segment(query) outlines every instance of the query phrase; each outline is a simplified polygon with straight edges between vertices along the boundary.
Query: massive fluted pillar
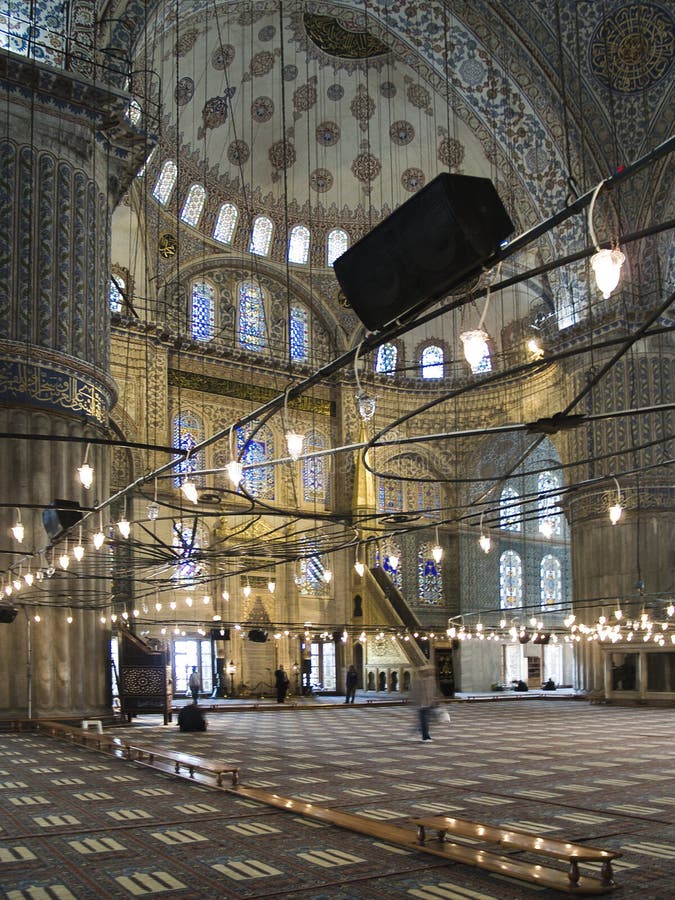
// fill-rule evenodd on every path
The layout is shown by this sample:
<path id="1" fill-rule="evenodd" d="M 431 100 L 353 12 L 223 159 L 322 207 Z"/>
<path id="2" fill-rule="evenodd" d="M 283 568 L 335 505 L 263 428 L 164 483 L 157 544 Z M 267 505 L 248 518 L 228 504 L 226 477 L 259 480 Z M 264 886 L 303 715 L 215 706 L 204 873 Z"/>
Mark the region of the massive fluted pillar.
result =
<path id="1" fill-rule="evenodd" d="M 91 70 L 90 77 L 54 68 L 5 51 L 0 62 L 3 128 L 0 132 L 0 442 L 3 464 L 0 474 L 0 562 L 5 619 L 16 609 L 14 622 L 0 622 L 0 716 L 93 715 L 110 708 L 110 634 L 99 621 L 109 597 L 108 564 L 96 559 L 89 540 L 97 519 L 86 525 L 81 540 L 87 551 L 81 563 L 72 559 L 67 572 L 54 561 L 65 549 L 65 536 L 52 543 L 42 523 L 42 509 L 56 500 L 77 501 L 85 510 L 108 497 L 108 448 L 92 442 L 107 437 L 108 415 L 116 396 L 109 370 L 109 222 L 113 209 L 144 156 L 143 140 L 128 121 L 129 95 L 115 86 L 120 75 Z M 75 476 L 85 457 L 96 473 L 93 487 L 86 492 Z M 19 514 L 26 530 L 20 543 L 10 531 Z M 71 549 L 80 537 L 77 525 L 68 537 Z"/>

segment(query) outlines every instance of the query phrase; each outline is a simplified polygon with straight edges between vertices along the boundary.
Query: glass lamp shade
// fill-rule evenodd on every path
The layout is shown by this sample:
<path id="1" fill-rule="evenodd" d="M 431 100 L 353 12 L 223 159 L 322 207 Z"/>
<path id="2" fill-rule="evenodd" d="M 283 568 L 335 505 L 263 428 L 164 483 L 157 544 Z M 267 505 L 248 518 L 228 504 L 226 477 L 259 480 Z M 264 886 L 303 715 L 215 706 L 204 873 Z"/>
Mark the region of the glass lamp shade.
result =
<path id="1" fill-rule="evenodd" d="M 323 578 L 326 583 L 330 583 L 332 579 L 333 575 L 332 571 L 330 569 L 326 569 L 323 573 Z"/>
<path id="2" fill-rule="evenodd" d="M 544 519 L 541 523 L 539 528 L 540 532 L 545 538 L 550 539 L 553 533 L 553 525 L 549 519 Z"/>
<path id="3" fill-rule="evenodd" d="M 226 465 L 225 469 L 232 484 L 236 487 L 238 487 L 242 479 L 243 471 L 242 463 L 233 459 Z"/>
<path id="4" fill-rule="evenodd" d="M 94 469 L 85 462 L 78 470 L 79 479 L 82 485 L 85 489 L 89 489 L 92 486 L 94 473 Z"/>
<path id="5" fill-rule="evenodd" d="M 131 526 L 129 521 L 124 517 L 117 522 L 117 527 L 122 537 L 126 539 L 129 538 L 131 531 Z"/>
<path id="6" fill-rule="evenodd" d="M 17 542 L 20 543 L 22 542 L 24 537 L 25 531 L 24 527 L 21 521 L 18 521 L 11 529 L 14 537 Z"/>
<path id="7" fill-rule="evenodd" d="M 389 562 L 393 570 L 396 571 L 398 567 L 400 561 L 398 556 L 394 554 L 389 554 Z"/>
<path id="8" fill-rule="evenodd" d="M 250 596 L 251 592 L 251 588 L 249 583 L 247 583 L 243 588 L 243 595 L 248 598 Z"/>
<path id="9" fill-rule="evenodd" d="M 198 492 L 196 484 L 189 479 L 184 481 L 181 486 L 181 489 L 186 499 L 195 504 L 198 504 Z"/>
<path id="10" fill-rule="evenodd" d="M 364 563 L 359 560 L 357 560 L 354 565 L 354 568 L 359 577 L 363 576 L 365 569 Z"/>
<path id="11" fill-rule="evenodd" d="M 98 531 L 93 535 L 92 540 L 95 549 L 101 549 L 105 541 L 105 536 L 102 531 Z"/>
<path id="12" fill-rule="evenodd" d="M 604 299 L 608 299 L 613 291 L 617 286 L 620 278 L 621 268 L 625 259 L 625 255 L 619 250 L 601 249 L 591 259 L 591 264 L 593 268 L 598 289 L 601 291 Z"/>
<path id="13" fill-rule="evenodd" d="M 59 564 L 63 570 L 68 569 L 70 560 L 66 551 L 59 557 Z"/>
<path id="14" fill-rule="evenodd" d="M 287 445 L 288 452 L 292 460 L 296 460 L 303 454 L 304 435 L 291 431 L 287 431 L 285 436 Z"/>
<path id="15" fill-rule="evenodd" d="M 619 502 L 609 507 L 609 515 L 612 526 L 613 525 L 617 524 L 621 518 L 623 512 L 623 508 Z"/>
<path id="16" fill-rule="evenodd" d="M 147 517 L 150 521 L 154 521 L 158 519 L 160 510 L 159 509 L 159 505 L 153 501 L 147 505 L 146 510 Z"/>
<path id="17" fill-rule="evenodd" d="M 269 580 L 267 585 L 269 593 L 274 593 L 276 589 L 276 584 L 274 580 Z"/>
<path id="18" fill-rule="evenodd" d="M 476 367 L 484 356 L 489 334 L 482 330 L 472 330 L 460 334 L 460 338 L 463 344 L 463 349 L 465 357 L 472 369 Z"/>
<path id="19" fill-rule="evenodd" d="M 442 559 L 443 555 L 443 548 L 438 544 L 432 547 L 431 553 L 435 563 L 440 563 Z"/>
<path id="20" fill-rule="evenodd" d="M 479 540 L 480 546 L 484 553 L 489 553 L 491 546 L 491 538 L 487 535 L 481 533 Z"/>
<path id="21" fill-rule="evenodd" d="M 82 560 L 84 556 L 84 547 L 80 544 L 73 547 L 73 556 L 78 562 Z"/>
<path id="22" fill-rule="evenodd" d="M 375 413 L 376 407 L 375 399 L 370 397 L 364 390 L 360 390 L 356 396 L 356 401 L 358 413 L 360 417 L 363 421 L 368 421 L 372 419 Z"/>

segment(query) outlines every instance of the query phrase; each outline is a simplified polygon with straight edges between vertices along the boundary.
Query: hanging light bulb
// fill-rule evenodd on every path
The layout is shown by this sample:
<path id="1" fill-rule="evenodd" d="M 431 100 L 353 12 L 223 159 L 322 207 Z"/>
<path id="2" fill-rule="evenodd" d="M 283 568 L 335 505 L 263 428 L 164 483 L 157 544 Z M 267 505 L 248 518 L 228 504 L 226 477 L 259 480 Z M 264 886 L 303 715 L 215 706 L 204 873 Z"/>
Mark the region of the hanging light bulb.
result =
<path id="1" fill-rule="evenodd" d="M 96 550 L 100 550 L 103 545 L 105 541 L 105 537 L 102 526 L 102 515 L 99 511 L 99 516 L 98 531 L 92 535 L 92 541 L 93 545 Z"/>
<path id="2" fill-rule="evenodd" d="M 243 465 L 237 458 L 234 451 L 233 434 L 234 424 L 230 427 L 229 436 L 230 462 L 224 467 L 231 482 L 235 487 L 238 487 L 242 479 L 243 471 Z"/>
<path id="3" fill-rule="evenodd" d="M 20 544 L 23 540 L 25 532 L 24 526 L 21 519 L 21 514 L 19 509 L 17 506 L 16 510 L 18 519 L 12 527 L 11 530 L 15 539 Z"/>
<path id="4" fill-rule="evenodd" d="M 185 598 L 185 602 L 188 607 L 192 607 L 193 603 L 193 599 L 190 595 Z M 173 605 L 171 609 L 175 608 Z"/>
<path id="5" fill-rule="evenodd" d="M 604 183 L 601 181 L 597 186 L 593 194 L 589 209 L 588 223 L 590 235 L 596 252 L 591 259 L 591 265 L 593 269 L 598 289 L 602 294 L 604 299 L 609 299 L 611 293 L 619 283 L 621 268 L 625 260 L 625 255 L 617 248 L 611 249 L 600 249 L 593 226 L 593 212 L 597 197 Z"/>
<path id="6" fill-rule="evenodd" d="M 601 249 L 591 257 L 591 264 L 593 269 L 598 290 L 601 292 L 604 299 L 609 299 L 613 290 L 617 287 L 620 279 L 622 266 L 625 260 L 625 255 L 618 249 Z"/>
<path id="7" fill-rule="evenodd" d="M 148 504 L 146 508 L 146 512 L 148 520 L 152 521 L 156 521 L 159 516 L 159 506 L 157 502 L 157 479 L 155 479 L 154 484 L 154 497 L 152 501 Z"/>
<path id="8" fill-rule="evenodd" d="M 332 581 L 333 574 L 331 569 L 330 568 L 326 568 L 323 572 L 323 578 L 324 582 L 328 584 Z"/>
<path id="9" fill-rule="evenodd" d="M 199 499 L 197 485 L 189 478 L 187 478 L 182 481 L 181 490 L 186 499 L 192 503 L 197 504 Z"/>
<path id="10" fill-rule="evenodd" d="M 274 580 L 270 579 L 267 584 L 268 590 L 272 595 L 275 592 L 276 588 L 276 584 Z"/>
<path id="11" fill-rule="evenodd" d="M 283 417 L 286 442 L 289 455 L 294 462 L 302 455 L 304 440 L 304 435 L 294 430 L 289 424 L 288 409 L 288 394 L 291 386 L 287 386 L 284 396 L 284 402 Z"/>
<path id="12" fill-rule="evenodd" d="M 538 360 L 544 357 L 544 350 L 539 341 L 538 338 L 532 337 L 528 339 L 526 346 L 528 351 L 532 356 L 533 358 Z"/>
<path id="13" fill-rule="evenodd" d="M 79 479 L 82 485 L 85 489 L 89 489 L 93 483 L 94 470 L 86 463 L 83 464 L 78 470 Z"/>
<path id="14" fill-rule="evenodd" d="M 355 396 L 356 405 L 359 416 L 364 421 L 370 421 L 374 416 L 376 409 L 376 400 L 367 394 L 361 383 L 359 375 L 359 368 L 358 364 L 359 354 L 363 341 L 361 341 L 357 347 L 354 359 L 354 373 L 357 386 L 357 392 Z"/>
<path id="15" fill-rule="evenodd" d="M 286 432 L 285 436 L 289 455 L 293 461 L 297 461 L 302 454 L 304 441 L 304 435 L 294 431 L 289 431 Z"/>
<path id="16" fill-rule="evenodd" d="M 63 570 L 68 569 L 70 560 L 68 553 L 68 545 L 66 540 L 65 548 L 63 552 L 59 558 L 59 564 Z"/>
<path id="17" fill-rule="evenodd" d="M 82 560 L 84 555 L 84 548 L 82 545 L 82 529 L 80 525 L 78 539 L 78 543 L 73 549 L 73 556 L 78 562 Z"/>
<path id="18" fill-rule="evenodd" d="M 550 519 L 547 518 L 542 521 L 539 527 L 540 532 L 545 538 L 550 539 L 553 533 L 553 524 Z"/>
<path id="19" fill-rule="evenodd" d="M 432 557 L 437 565 L 440 563 L 443 557 L 443 548 L 440 546 L 438 532 L 438 528 L 436 525 L 435 532 L 435 545 L 431 548 Z"/>
<path id="20" fill-rule="evenodd" d="M 621 494 L 619 484 L 616 478 L 614 478 L 617 490 L 617 495 L 616 502 L 609 507 L 609 516 L 612 525 L 616 525 L 622 517 L 623 512 L 623 508 Z"/>
<path id="21" fill-rule="evenodd" d="M 41 617 L 39 613 L 36 612 L 33 617 L 34 621 L 37 623 L 39 623 L 41 621 Z"/>
<path id="22" fill-rule="evenodd" d="M 230 598 L 230 595 L 228 590 L 227 589 L 223 589 L 221 596 L 222 596 L 223 601 L 228 602 Z"/>
<path id="23" fill-rule="evenodd" d="M 85 489 L 89 489 L 93 485 L 94 469 L 87 463 L 90 445 L 88 443 L 86 446 L 84 458 L 82 465 L 77 470 L 80 482 Z"/>
<path id="24" fill-rule="evenodd" d="M 66 617 L 66 621 L 68 624 L 72 624 L 73 620 L 72 611 L 68 608 Z"/>
<path id="25" fill-rule="evenodd" d="M 121 519 L 117 523 L 117 527 L 120 533 L 123 538 L 128 539 L 130 535 L 131 531 L 131 526 L 130 522 L 126 519 L 126 515 L 123 515 Z"/>
<path id="26" fill-rule="evenodd" d="M 210 604 L 211 600 L 210 596 L 206 594 L 202 596 L 202 602 L 205 606 Z"/>
<path id="27" fill-rule="evenodd" d="M 491 540 L 490 536 L 483 531 L 483 512 L 481 512 L 480 527 L 480 531 L 479 544 L 484 553 L 489 553 L 491 548 Z"/>
<path id="28" fill-rule="evenodd" d="M 251 587 L 249 582 L 247 578 L 246 583 L 243 588 L 243 595 L 247 598 L 250 596 L 251 592 Z"/>
<path id="29" fill-rule="evenodd" d="M 18 592 L 21 588 L 22 587 L 22 583 L 20 577 L 18 577 L 18 576 L 14 578 L 12 583 L 13 585 L 14 590 Z"/>
<path id="30" fill-rule="evenodd" d="M 24 578 L 25 582 L 27 586 L 31 587 L 34 581 L 34 576 L 30 569 L 25 573 Z"/>
<path id="31" fill-rule="evenodd" d="M 365 571 L 364 563 L 360 560 L 359 555 L 360 543 L 357 543 L 355 553 L 355 559 L 354 568 L 358 576 L 362 577 Z"/>
<path id="32" fill-rule="evenodd" d="M 395 554 L 389 554 L 389 563 L 393 571 L 396 571 L 398 567 L 400 561 L 399 557 Z"/>
<path id="33" fill-rule="evenodd" d="M 460 333 L 460 338 L 462 342 L 464 355 L 472 370 L 476 368 L 485 355 L 487 350 L 488 333 L 481 329 L 477 329 Z"/>

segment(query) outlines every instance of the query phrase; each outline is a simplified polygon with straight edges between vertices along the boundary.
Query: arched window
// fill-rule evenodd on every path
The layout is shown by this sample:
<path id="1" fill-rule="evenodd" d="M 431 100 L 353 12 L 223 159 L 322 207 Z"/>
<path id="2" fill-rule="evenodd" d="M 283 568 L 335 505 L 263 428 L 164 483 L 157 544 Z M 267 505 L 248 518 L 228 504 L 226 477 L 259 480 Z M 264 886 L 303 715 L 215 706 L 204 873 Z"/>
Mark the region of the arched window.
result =
<path id="1" fill-rule="evenodd" d="M 173 576 L 181 588 L 189 588 L 196 585 L 204 572 L 204 568 L 200 551 L 207 543 L 203 529 L 193 524 L 187 524 L 180 522 L 174 523 L 172 545 L 176 562 Z"/>
<path id="2" fill-rule="evenodd" d="M 306 362 L 308 358 L 309 337 L 308 330 L 308 314 L 307 309 L 299 305 L 295 304 L 291 306 L 289 325 L 289 347 L 291 360 L 295 362 Z"/>
<path id="3" fill-rule="evenodd" d="M 540 568 L 540 593 L 541 607 L 543 611 L 553 611 L 562 609 L 562 571 L 560 561 L 554 556 L 549 554 L 542 558 Z"/>
<path id="4" fill-rule="evenodd" d="M 393 375 L 395 371 L 398 353 L 398 349 L 395 344 L 387 343 L 382 345 L 378 348 L 375 365 L 375 370 L 377 374 Z"/>
<path id="5" fill-rule="evenodd" d="M 231 203 L 224 203 L 220 207 L 213 233 L 214 239 L 224 244 L 231 243 L 234 233 L 238 217 L 238 211 L 236 206 Z"/>
<path id="6" fill-rule="evenodd" d="M 237 448 L 237 453 L 245 467 L 242 480 L 243 487 L 250 495 L 263 499 L 274 500 L 274 468 L 264 463 L 274 458 L 274 445 L 272 433 L 268 426 L 263 426 L 256 431 L 257 423 L 253 422 L 242 428 L 237 428 L 236 432 Z M 254 437 L 248 437 L 255 431 Z"/>
<path id="7" fill-rule="evenodd" d="M 327 265 L 332 266 L 337 258 L 343 254 L 349 247 L 349 237 L 346 231 L 342 229 L 332 229 L 327 236 Z"/>
<path id="8" fill-rule="evenodd" d="M 174 188 L 177 176 L 177 168 L 176 163 L 172 160 L 166 160 L 163 165 L 155 185 L 152 192 L 154 198 L 163 205 L 167 204 Z"/>
<path id="9" fill-rule="evenodd" d="M 378 486 L 378 499 L 379 511 L 388 513 L 393 512 L 400 512 L 403 508 L 403 484 L 400 480 L 393 478 L 380 478 Z"/>
<path id="10" fill-rule="evenodd" d="M 192 451 L 195 446 L 204 440 L 204 427 L 203 422 L 199 416 L 189 411 L 186 411 L 174 416 L 172 431 L 173 446 L 185 451 Z M 204 468 L 204 460 L 203 451 L 202 451 L 183 460 L 175 466 L 174 486 L 180 487 L 184 478 L 199 469 Z M 203 479 L 196 479 L 200 484 Z"/>
<path id="11" fill-rule="evenodd" d="M 211 340 L 214 336 L 215 302 L 215 289 L 211 284 L 205 281 L 200 281 L 192 283 L 191 298 L 191 335 L 194 340 L 205 341 Z"/>
<path id="12" fill-rule="evenodd" d="M 290 235 L 288 251 L 288 260 L 292 263 L 302 265 L 306 265 L 309 259 L 310 239 L 310 231 L 305 225 L 297 225 L 292 228 Z"/>
<path id="13" fill-rule="evenodd" d="M 302 458 L 302 477 L 303 497 L 305 502 L 314 502 L 322 504 L 328 504 L 328 469 L 327 456 Z M 311 432 L 306 436 L 304 444 L 306 454 L 326 449 L 326 440 L 322 435 L 316 432 Z"/>
<path id="14" fill-rule="evenodd" d="M 190 188 L 187 194 L 180 216 L 181 220 L 185 223 L 191 226 L 196 227 L 204 207 L 206 196 L 206 190 L 201 184 L 195 183 Z"/>
<path id="15" fill-rule="evenodd" d="M 125 280 L 120 274 L 115 274 L 111 279 L 109 285 L 109 307 L 111 312 L 116 313 L 123 311 L 124 297 L 124 292 L 126 288 Z"/>
<path id="16" fill-rule="evenodd" d="M 270 249 L 273 230 L 273 225 L 272 220 L 264 216 L 259 216 L 254 220 L 249 247 L 249 252 L 262 256 L 268 255 Z"/>
<path id="17" fill-rule="evenodd" d="M 244 349 L 252 351 L 262 351 L 266 345 L 266 335 L 264 297 L 262 289 L 256 282 L 242 282 L 239 287 L 239 342 Z"/>
<path id="18" fill-rule="evenodd" d="M 309 594 L 318 595 L 324 595 L 328 593 L 328 584 L 324 576 L 326 569 L 323 560 L 320 556 L 316 555 L 296 561 L 294 580 L 300 594 L 305 595 Z"/>
<path id="19" fill-rule="evenodd" d="M 519 500 L 519 493 L 512 487 L 507 485 L 502 491 L 500 496 L 499 517 L 499 528 L 506 531 L 517 532 L 521 531 L 521 506 Z"/>
<path id="20" fill-rule="evenodd" d="M 431 605 L 441 605 L 443 597 L 442 575 L 440 565 L 435 562 L 432 553 L 432 543 L 424 542 L 419 546 L 418 555 L 418 587 L 419 601 Z"/>
<path id="21" fill-rule="evenodd" d="M 443 378 L 444 372 L 444 354 L 441 347 L 434 345 L 430 345 L 423 349 L 420 360 L 420 365 L 421 377 L 424 379 L 438 379 Z"/>
<path id="22" fill-rule="evenodd" d="M 500 583 L 500 608 L 506 610 L 522 607 L 523 601 L 522 563 L 519 555 L 515 551 L 508 550 L 501 554 L 499 571 Z"/>
<path id="23" fill-rule="evenodd" d="M 538 497 L 537 502 L 539 531 L 546 536 L 560 535 L 562 529 L 558 490 L 560 486 L 560 480 L 556 473 L 547 471 L 539 474 L 537 487 L 538 491 Z"/>

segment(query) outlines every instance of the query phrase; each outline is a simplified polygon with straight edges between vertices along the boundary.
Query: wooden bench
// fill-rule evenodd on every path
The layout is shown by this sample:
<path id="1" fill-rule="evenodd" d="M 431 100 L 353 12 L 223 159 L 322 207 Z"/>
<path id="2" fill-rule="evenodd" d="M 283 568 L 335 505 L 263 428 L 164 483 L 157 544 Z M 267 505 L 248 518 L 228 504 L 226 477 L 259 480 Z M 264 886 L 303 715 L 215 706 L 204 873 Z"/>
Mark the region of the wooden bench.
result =
<path id="1" fill-rule="evenodd" d="M 126 742 L 125 747 L 127 758 L 153 766 L 156 760 L 163 760 L 173 765 L 174 774 L 180 774 L 182 768 L 188 769 L 190 777 L 194 778 L 195 770 L 216 776 L 216 782 L 219 788 L 222 784 L 224 774 L 230 774 L 233 785 L 237 785 L 239 780 L 239 768 L 228 764 L 218 762 L 171 749 L 163 749 Z"/>
<path id="2" fill-rule="evenodd" d="M 441 842 L 420 843 L 414 828 L 375 820 L 366 816 L 320 806 L 240 784 L 230 789 L 240 795 L 296 815 L 301 815 L 329 824 L 363 834 L 407 848 L 441 857 L 450 862 L 474 866 L 506 877 L 528 882 L 569 894 L 605 894 L 615 889 L 616 885 L 592 876 L 580 876 L 575 884 L 571 882 L 567 872 L 556 868 L 531 863 L 494 853 L 488 850 L 445 841 Z"/>
<path id="3" fill-rule="evenodd" d="M 473 821 L 444 816 L 434 816 L 425 818 L 414 819 L 413 823 L 417 828 L 418 839 L 421 844 L 425 844 L 427 828 L 436 830 L 438 841 L 444 842 L 446 834 L 496 844 L 505 849 L 532 853 L 567 861 L 569 865 L 568 878 L 571 886 L 576 889 L 580 884 L 579 862 L 590 862 L 601 863 L 601 885 L 606 888 L 612 888 L 616 886 L 613 879 L 612 860 L 620 856 L 621 852 L 614 852 L 550 837 L 541 837 L 527 832 L 479 823 Z"/>

